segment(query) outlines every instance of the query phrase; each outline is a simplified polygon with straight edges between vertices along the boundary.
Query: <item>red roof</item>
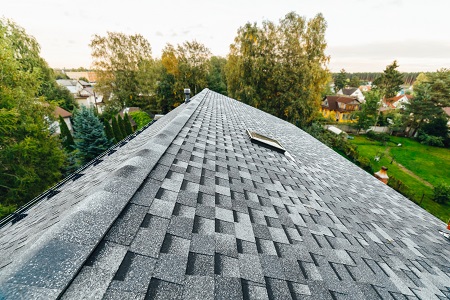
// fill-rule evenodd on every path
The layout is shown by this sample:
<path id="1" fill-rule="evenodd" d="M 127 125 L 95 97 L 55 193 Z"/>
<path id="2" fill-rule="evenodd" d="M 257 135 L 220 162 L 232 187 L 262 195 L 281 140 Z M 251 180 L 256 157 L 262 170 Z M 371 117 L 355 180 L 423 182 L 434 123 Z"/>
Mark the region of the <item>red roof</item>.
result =
<path id="1" fill-rule="evenodd" d="M 54 111 L 54 116 L 58 118 L 60 116 L 64 118 L 71 117 L 72 115 L 71 113 L 67 111 L 62 108 L 57 106 Z"/>

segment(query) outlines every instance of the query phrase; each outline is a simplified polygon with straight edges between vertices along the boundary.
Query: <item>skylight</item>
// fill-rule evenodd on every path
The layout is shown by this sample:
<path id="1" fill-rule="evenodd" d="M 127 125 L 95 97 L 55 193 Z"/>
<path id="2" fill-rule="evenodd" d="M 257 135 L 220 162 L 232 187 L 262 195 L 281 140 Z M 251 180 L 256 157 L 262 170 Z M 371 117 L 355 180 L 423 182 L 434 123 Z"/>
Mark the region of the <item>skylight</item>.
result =
<path id="1" fill-rule="evenodd" d="M 249 130 L 247 128 L 247 132 L 252 142 L 254 142 L 266 147 L 270 148 L 276 151 L 280 152 L 284 154 L 286 150 L 277 140 L 273 139 Z"/>

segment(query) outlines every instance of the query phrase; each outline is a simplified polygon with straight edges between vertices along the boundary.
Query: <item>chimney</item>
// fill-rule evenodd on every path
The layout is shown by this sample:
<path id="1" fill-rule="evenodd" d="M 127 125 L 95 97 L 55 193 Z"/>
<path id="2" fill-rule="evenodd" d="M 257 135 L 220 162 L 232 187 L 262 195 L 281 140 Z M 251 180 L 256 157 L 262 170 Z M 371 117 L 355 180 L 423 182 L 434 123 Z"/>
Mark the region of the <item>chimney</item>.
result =
<path id="1" fill-rule="evenodd" d="M 385 184 L 387 184 L 389 177 L 387 174 L 388 167 L 382 166 L 382 167 L 379 171 L 374 174 L 374 176 Z"/>
<path id="2" fill-rule="evenodd" d="M 189 103 L 190 101 L 190 92 L 191 92 L 189 88 L 185 88 L 184 90 L 185 98 L 185 103 Z"/>

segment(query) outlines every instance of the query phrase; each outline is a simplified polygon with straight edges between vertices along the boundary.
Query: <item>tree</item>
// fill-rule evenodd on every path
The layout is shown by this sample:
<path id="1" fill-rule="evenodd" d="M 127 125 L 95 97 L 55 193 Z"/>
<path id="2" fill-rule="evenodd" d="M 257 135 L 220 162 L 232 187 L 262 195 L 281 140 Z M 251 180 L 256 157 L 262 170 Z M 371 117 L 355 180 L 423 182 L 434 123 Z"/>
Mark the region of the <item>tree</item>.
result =
<path id="1" fill-rule="evenodd" d="M 116 143 L 120 142 L 123 138 L 122 133 L 118 124 L 116 117 L 113 117 L 112 120 L 112 128 Z"/>
<path id="2" fill-rule="evenodd" d="M 348 83 L 348 86 L 352 87 L 356 87 L 357 88 L 361 85 L 361 81 L 359 77 L 355 75 L 352 75 Z"/>
<path id="3" fill-rule="evenodd" d="M 423 127 L 428 123 L 440 122 L 433 120 L 440 119 L 445 119 L 446 116 L 442 108 L 450 106 L 450 70 L 446 69 L 442 69 L 433 73 L 429 73 L 422 77 L 420 82 L 414 85 L 414 97 L 406 107 L 405 111 L 406 125 L 410 127 L 409 135 L 414 137 L 418 130 L 422 130 Z"/>
<path id="4" fill-rule="evenodd" d="M 147 88 L 156 85 L 156 78 L 142 74 L 148 71 L 147 67 L 152 64 L 151 47 L 148 41 L 141 35 L 127 35 L 122 33 L 112 32 L 107 32 L 106 36 L 95 35 L 90 44 L 93 61 L 93 66 L 97 74 L 97 81 L 96 88 L 104 94 L 104 99 L 109 99 L 106 106 L 110 106 L 109 110 L 117 111 L 126 106 L 134 106 L 135 102 L 139 101 L 140 95 L 154 93 Z"/>
<path id="5" fill-rule="evenodd" d="M 361 109 L 353 114 L 357 117 L 357 121 L 355 127 L 359 130 L 357 131 L 363 130 L 367 130 L 370 126 L 374 126 L 378 117 L 378 111 L 381 99 L 379 91 L 373 90 L 375 91 L 370 91 L 365 94 L 365 103 L 361 104 Z"/>
<path id="6" fill-rule="evenodd" d="M 265 20 L 260 28 L 255 24 L 248 23 L 239 29 L 237 36 L 230 48 L 226 70 L 228 92 L 230 96 L 298 125 L 306 125 L 311 123 L 319 114 L 321 94 L 329 80 L 330 74 L 326 67 L 329 59 L 324 52 L 326 46 L 325 37 L 326 22 L 321 14 L 308 21 L 291 11 L 277 24 Z"/>
<path id="7" fill-rule="evenodd" d="M 211 53 L 207 47 L 195 40 L 190 42 L 186 40 L 182 45 L 178 45 L 176 53 L 179 65 L 178 65 L 180 80 L 185 86 L 183 87 L 189 87 L 194 95 L 201 91 L 201 90 L 207 86 L 207 77 L 209 69 L 209 60 Z"/>
<path id="8" fill-rule="evenodd" d="M 103 122 L 105 134 L 109 141 L 110 140 L 112 143 L 115 139 L 115 138 L 112 127 L 106 119 L 104 119 Z"/>
<path id="9" fill-rule="evenodd" d="M 397 61 L 394 61 L 392 64 L 387 66 L 382 75 L 377 78 L 372 82 L 374 86 L 381 91 L 381 95 L 385 98 L 391 98 L 397 95 L 397 93 L 401 90 L 400 86 L 404 83 L 403 79 L 403 75 L 396 69 L 398 68 Z"/>
<path id="10" fill-rule="evenodd" d="M 61 176 L 61 168 L 65 160 L 65 156 L 58 137 L 52 136 L 49 128 L 54 119 L 53 114 L 54 106 L 46 104 L 43 97 L 39 97 L 42 88 L 45 84 L 44 68 L 47 64 L 40 56 L 38 43 L 33 37 L 26 34 L 25 30 L 13 22 L 8 20 L 0 19 L 0 151 L 0 205 L 22 205 L 55 183 Z"/>
<path id="11" fill-rule="evenodd" d="M 73 122 L 75 142 L 75 147 L 79 152 L 80 157 L 84 163 L 87 163 L 108 149 L 112 144 L 111 142 L 106 136 L 103 129 L 103 125 L 99 119 L 95 115 L 92 109 L 91 110 L 83 106 L 79 110 L 75 111 L 74 121 Z"/>
<path id="12" fill-rule="evenodd" d="M 126 133 L 127 136 L 133 133 L 133 131 L 129 118 L 128 113 L 125 113 L 124 116 L 123 120 L 124 122 L 124 126 Z"/>
<path id="13" fill-rule="evenodd" d="M 74 144 L 75 146 L 74 140 L 66 123 L 62 117 L 60 116 L 59 116 L 60 136 L 60 138 L 62 142 L 63 147 L 69 152 L 74 150 Z"/>
<path id="14" fill-rule="evenodd" d="M 346 69 L 341 69 L 340 73 L 337 75 L 334 82 L 335 86 L 335 91 L 336 93 L 340 90 L 344 88 L 347 84 L 348 76 L 345 70 Z"/>
<path id="15" fill-rule="evenodd" d="M 117 116 L 118 125 L 122 135 L 121 134 L 122 138 L 122 139 L 126 137 L 128 135 L 125 128 L 124 120 L 119 113 Z"/>
<path id="16" fill-rule="evenodd" d="M 225 66 L 228 61 L 224 58 L 216 56 L 212 56 L 209 62 L 209 72 L 207 76 L 207 82 L 208 88 L 223 95 L 227 95 L 227 84 L 225 72 Z"/>

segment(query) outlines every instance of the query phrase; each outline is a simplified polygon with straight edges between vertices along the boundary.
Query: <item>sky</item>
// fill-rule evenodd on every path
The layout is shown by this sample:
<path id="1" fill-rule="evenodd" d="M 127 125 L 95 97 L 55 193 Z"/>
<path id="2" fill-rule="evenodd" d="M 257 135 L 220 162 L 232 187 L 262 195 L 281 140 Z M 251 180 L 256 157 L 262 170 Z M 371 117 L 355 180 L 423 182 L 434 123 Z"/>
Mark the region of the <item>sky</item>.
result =
<path id="1" fill-rule="evenodd" d="M 214 55 L 226 56 L 239 28 L 249 22 L 261 24 L 265 19 L 276 22 L 292 10 L 309 19 L 321 12 L 328 24 L 326 35 L 327 47 L 326 54 L 330 56 L 329 69 L 334 72 L 344 69 L 348 72 L 382 72 L 386 66 L 396 60 L 400 66 L 399 70 L 403 72 L 435 71 L 441 68 L 450 68 L 450 0 L 279 0 L 275 1 L 261 0 L 257 1 L 241 0 L 146 0 L 82 0 L 72 1 L 50 0 L 0 0 L 0 16 L 11 19 L 24 28 L 28 34 L 33 35 L 41 46 L 41 56 L 54 68 L 63 68 L 90 67 L 91 63 L 89 44 L 94 34 L 105 35 L 108 30 L 132 34 L 140 33 L 150 42 L 154 57 L 160 57 L 161 51 L 168 42 L 175 45 L 194 39 L 208 47 Z"/>

